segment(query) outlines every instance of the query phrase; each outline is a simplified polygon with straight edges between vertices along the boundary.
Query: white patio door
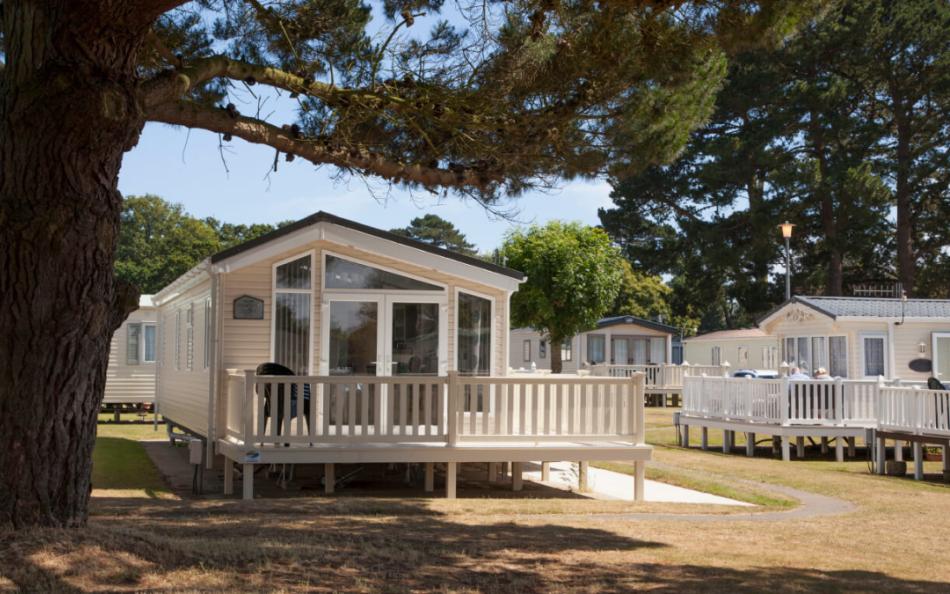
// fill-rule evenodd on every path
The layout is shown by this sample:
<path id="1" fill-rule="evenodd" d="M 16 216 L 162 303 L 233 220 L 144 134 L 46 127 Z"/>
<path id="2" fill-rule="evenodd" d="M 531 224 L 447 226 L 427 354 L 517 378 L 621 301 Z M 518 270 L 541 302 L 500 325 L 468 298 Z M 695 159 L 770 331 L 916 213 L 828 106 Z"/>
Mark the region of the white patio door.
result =
<path id="1" fill-rule="evenodd" d="M 447 371 L 447 298 L 441 295 L 335 294 L 329 296 L 322 323 L 323 353 L 321 360 L 321 372 L 330 375 L 444 375 Z"/>

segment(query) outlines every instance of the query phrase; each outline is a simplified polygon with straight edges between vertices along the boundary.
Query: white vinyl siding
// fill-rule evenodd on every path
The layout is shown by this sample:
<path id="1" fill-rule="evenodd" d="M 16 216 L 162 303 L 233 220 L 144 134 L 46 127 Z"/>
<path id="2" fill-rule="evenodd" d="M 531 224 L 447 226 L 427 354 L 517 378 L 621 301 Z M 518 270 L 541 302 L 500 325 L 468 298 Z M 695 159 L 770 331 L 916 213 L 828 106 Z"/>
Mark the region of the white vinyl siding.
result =
<path id="1" fill-rule="evenodd" d="M 155 398 L 155 366 L 149 355 L 154 359 L 154 336 L 157 314 L 154 309 L 143 307 L 129 315 L 129 319 L 112 335 L 103 404 L 124 403 L 153 403 Z M 133 347 L 130 343 L 130 333 L 137 337 L 137 344 Z M 151 339 L 153 351 L 149 354 L 148 347 Z M 130 364 L 130 356 L 134 353 L 135 362 Z M 129 331 L 134 326 L 139 329 Z"/>

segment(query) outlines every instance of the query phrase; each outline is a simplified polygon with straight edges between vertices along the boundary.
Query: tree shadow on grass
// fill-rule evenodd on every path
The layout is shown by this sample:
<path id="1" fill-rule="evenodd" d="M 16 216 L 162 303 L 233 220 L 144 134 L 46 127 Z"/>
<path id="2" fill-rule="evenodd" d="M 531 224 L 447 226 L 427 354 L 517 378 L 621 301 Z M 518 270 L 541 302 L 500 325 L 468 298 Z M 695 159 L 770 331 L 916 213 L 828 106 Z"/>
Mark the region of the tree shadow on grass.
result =
<path id="1" fill-rule="evenodd" d="M 552 524 L 480 523 L 477 516 L 455 516 L 431 510 L 421 501 L 376 500 L 290 499 L 261 502 L 212 501 L 206 502 L 98 501 L 96 514 L 86 530 L 42 530 L 0 535 L 0 572 L 25 591 L 339 591 L 392 592 L 442 590 L 509 592 L 573 591 L 622 592 L 645 587 L 663 592 L 700 591 L 760 592 L 765 591 L 933 591 L 943 586 L 932 582 L 900 580 L 877 572 L 853 571 L 830 572 L 799 568 L 724 569 L 696 564 L 660 564 L 655 559 L 669 547 L 662 543 L 622 536 L 603 529 Z"/>

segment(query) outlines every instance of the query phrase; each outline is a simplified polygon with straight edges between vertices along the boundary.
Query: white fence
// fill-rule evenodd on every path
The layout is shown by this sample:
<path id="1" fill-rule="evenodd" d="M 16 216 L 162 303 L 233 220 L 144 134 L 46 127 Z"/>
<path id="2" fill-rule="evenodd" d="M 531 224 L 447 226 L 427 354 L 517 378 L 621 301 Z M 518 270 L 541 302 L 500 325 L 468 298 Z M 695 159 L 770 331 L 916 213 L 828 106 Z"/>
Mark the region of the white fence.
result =
<path id="1" fill-rule="evenodd" d="M 878 426 L 880 399 L 885 386 L 883 380 L 806 380 L 706 377 L 685 377 L 683 397 L 683 412 L 688 415 L 717 419 L 788 425 L 817 425 Z"/>
<path id="2" fill-rule="evenodd" d="M 518 377 L 492 377 L 460 376 L 453 371 L 446 377 L 422 376 L 259 376 L 249 371 L 228 375 L 225 409 L 227 436 L 248 445 L 313 445 L 331 443 L 375 443 L 440 442 L 452 445 L 465 441 L 620 441 L 642 444 L 644 440 L 644 375 L 627 378 L 564 376 Z"/>
<path id="3" fill-rule="evenodd" d="M 950 391 L 942 391 L 922 389 L 918 387 L 899 387 L 889 386 L 880 388 L 878 404 L 879 429 L 923 435 L 950 437 Z"/>
<path id="4" fill-rule="evenodd" d="M 591 366 L 591 374 L 595 376 L 618 377 L 630 377 L 637 373 L 645 374 L 647 388 L 680 388 L 684 385 L 683 378 L 689 376 L 699 376 L 703 375 L 720 376 L 727 372 L 727 367 L 708 365 L 697 365 L 685 364 L 681 365 L 667 364 L 637 365 L 621 365 L 601 363 Z"/>

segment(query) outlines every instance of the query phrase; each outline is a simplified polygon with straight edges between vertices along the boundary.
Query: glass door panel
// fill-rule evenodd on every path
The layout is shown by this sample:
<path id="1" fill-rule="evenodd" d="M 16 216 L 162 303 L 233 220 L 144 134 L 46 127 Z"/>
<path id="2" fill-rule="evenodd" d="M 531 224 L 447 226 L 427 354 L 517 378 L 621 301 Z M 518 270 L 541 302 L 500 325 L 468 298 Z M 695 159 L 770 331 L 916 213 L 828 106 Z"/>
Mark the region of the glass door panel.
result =
<path id="1" fill-rule="evenodd" d="M 935 377 L 944 382 L 950 381 L 950 336 L 937 336 L 935 340 L 936 350 L 934 354 L 935 372 Z"/>
<path id="2" fill-rule="evenodd" d="M 379 371 L 378 366 L 378 325 L 379 306 L 377 302 L 345 301 L 331 301 L 330 306 L 329 343 L 329 375 L 377 375 Z"/>
<path id="3" fill-rule="evenodd" d="M 439 370 L 440 334 L 439 321 L 440 307 L 438 303 L 417 303 L 395 302 L 392 305 L 390 352 L 391 371 L 392 375 L 438 375 Z"/>

